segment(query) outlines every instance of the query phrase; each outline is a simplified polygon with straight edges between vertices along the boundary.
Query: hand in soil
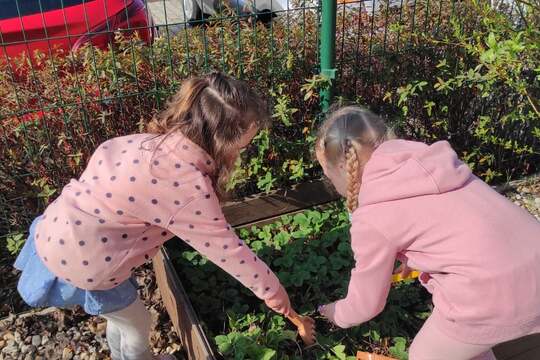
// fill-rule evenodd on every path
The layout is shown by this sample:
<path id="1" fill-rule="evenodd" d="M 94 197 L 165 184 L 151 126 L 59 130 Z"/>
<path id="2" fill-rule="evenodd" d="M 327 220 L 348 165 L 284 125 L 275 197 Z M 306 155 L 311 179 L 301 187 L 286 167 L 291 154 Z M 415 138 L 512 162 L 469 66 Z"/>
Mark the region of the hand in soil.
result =
<path id="1" fill-rule="evenodd" d="M 330 322 L 335 325 L 336 325 L 334 321 L 335 311 L 335 303 L 332 303 L 328 304 L 319 306 L 318 311 L 320 314 Z"/>
<path id="2" fill-rule="evenodd" d="M 407 277 L 412 271 L 413 270 L 404 263 L 402 263 L 399 267 L 394 270 L 393 274 L 400 274 L 402 278 L 407 278 Z"/>

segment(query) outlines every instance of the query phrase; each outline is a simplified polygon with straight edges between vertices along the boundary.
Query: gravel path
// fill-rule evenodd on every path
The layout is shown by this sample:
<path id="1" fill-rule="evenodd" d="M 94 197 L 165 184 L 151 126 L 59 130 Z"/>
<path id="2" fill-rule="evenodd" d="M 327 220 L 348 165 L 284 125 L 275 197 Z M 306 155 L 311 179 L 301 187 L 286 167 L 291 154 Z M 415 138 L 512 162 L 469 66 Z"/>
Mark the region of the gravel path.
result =
<path id="1" fill-rule="evenodd" d="M 12 314 L 0 321 L 0 360 L 20 359 L 27 360 L 93 360 L 110 359 L 109 352 L 105 337 L 105 320 L 98 317 L 92 317 L 80 310 L 70 311 L 48 308 L 43 310 L 26 312 L 16 316 Z M 147 266 L 137 271 L 135 275 L 139 286 L 139 293 L 152 314 L 153 320 L 153 329 L 151 335 L 151 344 L 155 354 L 175 354 L 178 359 L 186 359 L 181 350 L 180 341 L 173 329 L 170 320 L 162 303 L 160 294 L 151 267 Z"/>
<path id="2" fill-rule="evenodd" d="M 511 183 L 510 186 L 506 187 L 503 192 L 505 196 L 506 196 L 516 204 L 525 209 L 535 216 L 540 222 L 540 176 L 528 179 L 516 181 Z"/>
<path id="3" fill-rule="evenodd" d="M 67 311 L 50 308 L 39 311 L 34 310 L 14 315 L 12 311 L 23 311 L 27 309 L 18 296 L 15 287 L 18 273 L 5 263 L 0 269 L 4 276 L 0 277 L 1 289 L 0 293 L 2 300 L 0 308 L 0 316 L 10 315 L 0 321 L 0 360 L 20 359 L 25 360 L 87 360 L 110 359 L 105 337 L 105 322 L 101 318 L 88 316 L 83 311 Z M 151 343 L 155 353 L 163 353 L 175 354 L 178 359 L 186 359 L 181 349 L 180 341 L 173 329 L 169 318 L 163 306 L 151 266 L 146 266 L 136 271 L 140 295 L 151 312 L 154 320 L 154 324 L 151 336 Z M 529 179 L 517 181 L 498 189 L 509 199 L 532 214 L 540 221 L 540 175 Z"/>

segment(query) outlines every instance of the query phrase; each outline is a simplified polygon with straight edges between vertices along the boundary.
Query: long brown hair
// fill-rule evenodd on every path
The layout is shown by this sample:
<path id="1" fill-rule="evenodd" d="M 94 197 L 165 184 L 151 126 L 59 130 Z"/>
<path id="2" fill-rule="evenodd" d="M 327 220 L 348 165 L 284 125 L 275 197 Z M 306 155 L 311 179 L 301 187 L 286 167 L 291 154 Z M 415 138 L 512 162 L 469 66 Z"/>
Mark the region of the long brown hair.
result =
<path id="1" fill-rule="evenodd" d="M 383 119 L 366 109 L 356 106 L 347 106 L 331 112 L 319 130 L 316 145 L 319 150 L 323 152 L 325 158 L 328 163 L 335 166 L 341 161 L 345 161 L 345 166 L 347 173 L 347 206 L 350 213 L 354 212 L 358 205 L 358 196 L 360 188 L 360 180 L 357 172 L 365 165 L 360 163 L 360 152 L 368 150 L 372 151 L 382 143 L 387 140 L 395 137 L 391 129 L 387 127 Z"/>
<path id="2" fill-rule="evenodd" d="M 180 90 L 176 93 L 168 103 L 166 109 L 156 115 L 148 125 L 147 129 L 150 133 L 164 135 L 162 141 L 175 132 L 180 132 L 208 153 L 214 160 L 216 167 L 215 173 L 210 175 L 216 192 L 221 200 L 226 195 L 225 186 L 233 167 L 238 154 L 233 154 L 233 145 L 237 143 L 250 127 L 261 128 L 268 125 L 270 119 L 265 101 L 258 94 L 255 90 L 246 83 L 232 78 L 218 72 L 214 72 L 205 76 L 191 78 L 183 83 Z"/>

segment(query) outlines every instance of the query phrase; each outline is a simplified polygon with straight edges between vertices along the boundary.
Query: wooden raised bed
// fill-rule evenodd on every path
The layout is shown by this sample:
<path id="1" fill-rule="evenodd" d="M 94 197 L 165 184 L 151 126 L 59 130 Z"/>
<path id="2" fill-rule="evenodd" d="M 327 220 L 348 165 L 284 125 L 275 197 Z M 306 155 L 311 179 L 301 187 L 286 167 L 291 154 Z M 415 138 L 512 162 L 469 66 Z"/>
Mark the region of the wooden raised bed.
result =
<path id="1" fill-rule="evenodd" d="M 283 215 L 296 213 L 314 206 L 327 204 L 338 199 L 339 195 L 333 191 L 321 181 L 313 181 L 296 185 L 293 189 L 277 191 L 268 195 L 257 195 L 246 198 L 242 201 L 229 203 L 224 206 L 223 211 L 229 223 L 234 227 L 239 228 L 254 225 L 260 225 L 271 222 Z M 213 360 L 218 358 L 214 352 L 180 280 L 174 269 L 166 248 L 162 247 L 161 251 L 155 256 L 153 261 L 156 278 L 162 297 L 165 306 L 176 331 L 180 338 L 189 360 Z M 540 359 L 540 333 L 497 345 L 494 350 L 498 360 L 525 360 Z M 506 187 L 495 188 L 500 192 L 504 192 Z"/>
<path id="2" fill-rule="evenodd" d="M 210 359 L 216 359 L 211 346 L 201 326 L 197 316 L 176 272 L 173 267 L 165 247 L 162 247 L 160 252 L 154 257 L 153 263 L 156 279 L 162 298 L 164 304 L 175 329 L 182 342 L 182 346 L 190 360 L 197 359 L 205 360 Z"/>
<path id="3" fill-rule="evenodd" d="M 268 194 L 251 196 L 237 202 L 231 202 L 224 205 L 223 210 L 225 216 L 232 227 L 239 228 L 254 225 L 260 225 L 271 222 L 283 215 L 296 213 L 311 207 L 330 203 L 338 199 L 339 195 L 320 180 L 299 184 L 291 189 L 281 190 Z M 155 256 L 153 261 L 156 278 L 162 297 L 163 301 L 174 327 L 182 341 L 183 346 L 190 360 L 202 360 L 217 359 L 190 301 L 177 274 L 174 269 L 166 248 L 162 247 L 160 252 Z"/>
<path id="4" fill-rule="evenodd" d="M 239 228 L 254 225 L 260 225 L 271 222 L 283 215 L 296 213 L 314 206 L 327 204 L 338 199 L 339 195 L 320 180 L 299 184 L 291 189 L 281 190 L 268 194 L 251 196 L 237 202 L 231 202 L 224 205 L 223 210 L 225 216 L 232 227 Z M 160 252 L 155 256 L 153 262 L 156 278 L 162 297 L 163 301 L 174 327 L 182 341 L 183 346 L 190 360 L 202 360 L 217 359 L 190 301 L 177 274 L 174 269 L 166 248 L 162 247 Z"/>

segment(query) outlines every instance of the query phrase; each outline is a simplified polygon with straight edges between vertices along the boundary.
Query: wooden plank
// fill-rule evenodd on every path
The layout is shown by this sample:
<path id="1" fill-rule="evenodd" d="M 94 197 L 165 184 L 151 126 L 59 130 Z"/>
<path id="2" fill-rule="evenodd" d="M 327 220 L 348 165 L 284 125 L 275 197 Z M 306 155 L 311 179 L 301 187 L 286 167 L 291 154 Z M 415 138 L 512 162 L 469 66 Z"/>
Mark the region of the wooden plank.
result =
<path id="1" fill-rule="evenodd" d="M 227 203 L 223 206 L 223 212 L 228 222 L 234 227 L 241 227 L 253 224 L 269 218 L 275 218 L 283 215 L 300 211 L 314 206 L 326 204 L 341 198 L 337 193 L 321 180 L 316 180 L 297 185 L 290 189 L 281 190 L 265 195 L 259 195 L 243 199 L 242 201 Z"/>
<path id="2" fill-rule="evenodd" d="M 498 360 L 529 360 L 540 359 L 540 334 L 533 334 L 500 344 L 494 348 L 494 352 Z"/>
<path id="3" fill-rule="evenodd" d="M 540 359 L 540 348 L 536 348 L 530 350 L 523 353 L 518 354 L 507 359 L 512 360 L 535 360 Z"/>
<path id="4" fill-rule="evenodd" d="M 182 342 L 183 347 L 187 354 L 189 360 L 214 360 L 216 359 L 208 340 L 202 328 L 190 301 L 172 265 L 171 261 L 165 248 L 163 246 L 160 252 L 154 257 L 153 264 L 157 283 L 161 293 L 162 299 L 176 331 Z"/>

